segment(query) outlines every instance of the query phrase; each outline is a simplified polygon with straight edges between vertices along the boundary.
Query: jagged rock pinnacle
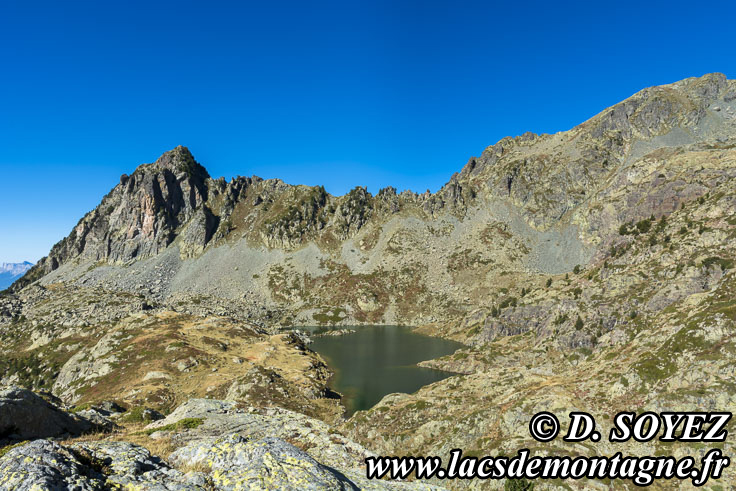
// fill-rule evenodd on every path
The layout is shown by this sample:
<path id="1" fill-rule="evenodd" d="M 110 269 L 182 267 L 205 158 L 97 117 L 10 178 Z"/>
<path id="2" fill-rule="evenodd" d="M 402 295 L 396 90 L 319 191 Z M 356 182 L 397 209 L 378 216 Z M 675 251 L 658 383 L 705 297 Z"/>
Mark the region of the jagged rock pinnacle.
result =
<path id="1" fill-rule="evenodd" d="M 183 172 L 192 178 L 201 179 L 209 178 L 210 176 L 206 169 L 196 161 L 187 147 L 183 146 L 178 146 L 173 149 L 162 154 L 153 165 L 161 168 L 168 169 L 177 174 Z"/>

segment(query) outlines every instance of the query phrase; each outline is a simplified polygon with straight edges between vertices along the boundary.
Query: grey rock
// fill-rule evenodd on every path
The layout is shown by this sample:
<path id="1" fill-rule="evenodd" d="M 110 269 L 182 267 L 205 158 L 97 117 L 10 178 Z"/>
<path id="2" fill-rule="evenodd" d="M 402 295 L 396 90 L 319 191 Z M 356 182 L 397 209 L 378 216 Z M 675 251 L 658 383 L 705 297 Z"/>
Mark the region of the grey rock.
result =
<path id="1" fill-rule="evenodd" d="M 76 418 L 53 405 L 29 390 L 16 387 L 0 388 L 0 437 L 21 440 L 25 440 L 37 438 L 56 437 L 67 435 L 79 435 L 94 428 L 94 424 L 85 419 Z"/>
<path id="2" fill-rule="evenodd" d="M 38 440 L 10 449 L 0 460 L 0 490 L 15 491 L 26 491 L 42 489 L 52 491 L 61 491 L 71 489 L 82 491 L 107 489 L 104 485 L 105 477 L 100 473 L 84 465 L 73 452 L 57 443 L 46 440 Z"/>
<path id="3" fill-rule="evenodd" d="M 124 442 L 109 442 L 81 443 L 66 447 L 48 440 L 36 440 L 10 449 L 0 460 L 0 490 L 77 490 L 142 489 L 160 491 L 191 491 L 211 488 L 206 477 L 195 473 L 184 474 L 172 468 L 158 457 L 152 456 L 144 447 Z"/>
<path id="4" fill-rule="evenodd" d="M 97 430 L 109 432 L 114 430 L 117 426 L 113 421 L 108 418 L 106 414 L 94 408 L 88 409 L 76 412 L 75 416 L 84 419 L 94 426 Z"/>
<path id="5" fill-rule="evenodd" d="M 105 412 L 109 415 L 115 413 L 123 413 L 127 410 L 121 406 L 113 401 L 103 401 L 100 403 L 95 405 L 95 408 L 103 412 Z"/>
<path id="6" fill-rule="evenodd" d="M 208 418 L 216 415 L 227 414 L 232 411 L 235 412 L 237 408 L 237 404 L 233 401 L 225 401 L 210 399 L 191 399 L 178 407 L 170 414 L 162 420 L 149 424 L 145 429 L 154 429 L 166 426 L 188 418 Z"/>
<path id="7" fill-rule="evenodd" d="M 164 419 L 164 415 L 153 409 L 147 408 L 142 411 L 141 415 L 144 421 L 156 421 Z"/>
<path id="8" fill-rule="evenodd" d="M 233 465 L 244 455 L 252 455 L 253 442 L 260 442 L 261 446 L 267 447 L 275 441 L 287 440 L 295 445 L 305 448 L 304 452 L 338 478 L 339 486 L 349 486 L 341 489 L 349 489 L 354 485 L 361 489 L 439 489 L 420 484 L 379 481 L 370 481 L 365 478 L 364 459 L 374 454 L 362 446 L 332 430 L 326 423 L 295 412 L 276 407 L 266 409 L 246 408 L 233 401 L 202 399 L 191 399 L 180 406 L 163 420 L 149 424 L 146 428 L 152 430 L 173 424 L 186 418 L 198 418 L 204 421 L 196 428 L 168 434 L 182 448 L 171 455 L 172 461 L 181 465 L 192 465 L 205 460 L 204 456 L 213 453 L 219 454 L 221 449 L 231 448 L 234 442 L 242 451 L 228 457 Z M 243 470 L 249 476 L 257 476 L 267 468 Z M 348 484 L 340 476 L 348 476 Z M 242 449 L 248 441 L 248 451 Z M 284 449 L 280 442 L 275 448 Z M 291 455 L 290 450 L 282 455 Z"/>
<path id="9" fill-rule="evenodd" d="M 182 465 L 208 465 L 213 472 L 212 477 L 218 489 L 229 490 L 242 489 L 265 490 L 342 490 L 359 488 L 342 474 L 319 463 L 306 453 L 281 439 L 269 437 L 254 441 L 250 441 L 239 435 L 235 434 L 216 440 L 205 440 L 190 444 L 178 450 L 170 457 L 172 462 Z"/>
<path id="10" fill-rule="evenodd" d="M 78 455 L 83 456 L 103 469 L 106 475 L 106 483 L 108 487 L 119 486 L 125 488 L 155 490 L 193 490 L 201 488 L 190 477 L 175 469 L 158 457 L 151 455 L 149 451 L 140 446 L 125 442 L 95 442 L 75 444 L 70 448 Z"/>

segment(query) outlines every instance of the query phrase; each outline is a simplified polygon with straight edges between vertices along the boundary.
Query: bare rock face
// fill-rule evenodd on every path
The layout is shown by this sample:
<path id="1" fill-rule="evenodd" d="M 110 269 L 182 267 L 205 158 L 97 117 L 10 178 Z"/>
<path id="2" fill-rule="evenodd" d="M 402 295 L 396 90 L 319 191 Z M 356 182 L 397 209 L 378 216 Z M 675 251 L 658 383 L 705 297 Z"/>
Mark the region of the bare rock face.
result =
<path id="1" fill-rule="evenodd" d="M 649 151 L 659 148 L 683 145 L 709 138 L 725 137 L 734 134 L 734 121 L 717 116 L 711 109 L 736 94 L 736 82 L 727 80 L 723 74 L 710 74 L 700 78 L 691 78 L 669 85 L 644 89 L 626 100 L 604 111 L 570 131 L 551 135 L 537 135 L 529 133 L 513 138 L 507 137 L 486 149 L 480 157 L 471 159 L 459 175 L 458 181 L 465 186 L 473 187 L 480 193 L 508 199 L 522 210 L 526 219 L 535 226 L 545 228 L 551 226 L 571 210 L 587 199 L 591 191 L 601 185 L 614 170 Z"/>
<path id="2" fill-rule="evenodd" d="M 36 438 L 58 437 L 65 435 L 77 436 L 95 427 L 87 420 L 74 417 L 43 399 L 29 390 L 15 387 L 0 388 L 0 438 L 14 440 L 24 440 Z"/>
<path id="3" fill-rule="evenodd" d="M 181 240 L 180 249 L 182 257 L 194 257 L 202 253 L 207 244 L 212 237 L 219 224 L 219 217 L 216 217 L 207 206 L 200 206 L 196 211 L 181 235 Z"/>
<path id="4" fill-rule="evenodd" d="M 175 239 L 177 230 L 192 219 L 200 206 L 207 200 L 208 192 L 206 181 L 210 177 L 207 171 L 195 161 L 188 149 L 183 146 L 165 153 L 154 163 L 140 166 L 131 176 L 123 175 L 119 183 L 102 201 L 100 205 L 81 219 L 69 236 L 54 246 L 48 257 L 41 260 L 17 286 L 22 287 L 30 281 L 56 269 L 71 258 L 77 258 L 114 263 L 124 263 L 134 259 L 152 256 L 164 249 Z M 214 224 L 211 215 L 201 210 L 194 228 L 187 239 L 190 244 L 205 244 L 211 235 Z"/>

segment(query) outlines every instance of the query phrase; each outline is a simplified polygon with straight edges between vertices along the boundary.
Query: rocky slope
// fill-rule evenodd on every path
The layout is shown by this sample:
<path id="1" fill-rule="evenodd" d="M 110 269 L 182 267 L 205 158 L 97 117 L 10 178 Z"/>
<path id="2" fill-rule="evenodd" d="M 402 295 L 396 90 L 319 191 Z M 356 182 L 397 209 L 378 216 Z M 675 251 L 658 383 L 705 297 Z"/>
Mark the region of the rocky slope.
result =
<path id="1" fill-rule="evenodd" d="M 190 399 L 180 406 L 166 418 L 143 427 L 131 417 L 132 413 L 121 408 L 112 411 L 96 408 L 70 413 L 27 390 L 11 387 L 0 391 L 0 433 L 10 445 L 0 448 L 0 489 L 18 491 L 45 489 L 107 490 L 112 489 L 179 490 L 223 490 L 246 489 L 273 490 L 291 489 L 308 490 L 422 490 L 441 489 L 430 485 L 382 481 L 372 482 L 364 478 L 363 459 L 374 454 L 329 428 L 323 422 L 283 409 L 259 410 L 241 403 L 211 399 Z M 102 432 L 82 416 L 86 411 L 109 423 L 107 430 Z M 13 425 L 13 429 L 6 431 L 5 425 Z"/>
<path id="2" fill-rule="evenodd" d="M 419 195 L 387 188 L 373 196 L 360 186 L 344 196 L 331 196 L 321 187 L 292 186 L 258 178 L 213 179 L 183 146 L 121 178 L 120 183 L 51 252 L 0 298 L 0 344 L 5 382 L 50 390 L 69 404 L 96 404 L 108 398 L 132 408 L 151 408 L 167 413 L 190 400 L 205 397 L 238 401 L 260 411 L 292 410 L 325 421 L 355 442 L 382 454 L 445 454 L 457 446 L 479 455 L 509 454 L 524 446 L 553 453 L 703 453 L 706 447 L 653 444 L 540 445 L 530 441 L 525 424 L 536 411 L 589 411 L 604 423 L 620 410 L 734 410 L 734 275 L 736 218 L 736 82 L 713 74 L 644 90 L 566 132 L 503 139 L 472 159 L 437 193 Z M 327 388 L 328 368 L 298 337 L 276 333 L 281 325 L 411 323 L 427 333 L 463 341 L 468 348 L 424 364 L 464 374 L 427 386 L 415 394 L 391 394 L 373 408 L 341 422 L 337 396 Z M 554 490 L 602 488 L 603 482 L 538 483 Z M 236 438 L 231 442 L 257 461 L 254 450 Z M 457 482 L 450 486 L 504 486 L 500 483 Z M 736 480 L 733 467 L 722 481 Z"/>

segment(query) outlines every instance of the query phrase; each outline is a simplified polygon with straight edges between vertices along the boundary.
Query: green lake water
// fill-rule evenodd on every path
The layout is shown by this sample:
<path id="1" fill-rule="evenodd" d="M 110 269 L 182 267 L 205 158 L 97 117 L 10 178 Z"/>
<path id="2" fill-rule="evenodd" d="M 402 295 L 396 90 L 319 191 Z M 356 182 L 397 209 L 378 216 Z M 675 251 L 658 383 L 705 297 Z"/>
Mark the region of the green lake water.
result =
<path id="1" fill-rule="evenodd" d="M 452 375 L 448 372 L 415 366 L 419 362 L 451 354 L 464 345 L 456 342 L 414 333 L 411 328 L 398 326 L 358 326 L 348 328 L 357 331 L 346 335 L 314 337 L 310 348 L 320 354 L 326 361 L 335 374 L 330 384 L 331 388 L 343 394 L 343 402 L 349 416 L 356 411 L 370 408 L 381 400 L 383 396 L 393 392 L 413 393 L 423 386 L 446 378 Z M 298 327 L 314 335 L 324 332 L 329 328 Z"/>

